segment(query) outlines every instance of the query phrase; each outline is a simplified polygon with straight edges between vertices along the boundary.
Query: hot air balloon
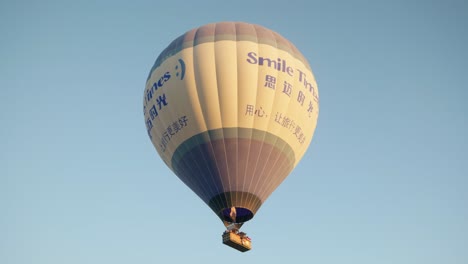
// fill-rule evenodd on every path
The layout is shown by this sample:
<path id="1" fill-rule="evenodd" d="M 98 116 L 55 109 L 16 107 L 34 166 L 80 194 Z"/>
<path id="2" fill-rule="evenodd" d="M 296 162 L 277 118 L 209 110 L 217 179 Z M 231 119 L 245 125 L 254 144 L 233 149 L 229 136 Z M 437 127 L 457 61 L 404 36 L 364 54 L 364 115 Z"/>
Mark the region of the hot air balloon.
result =
<path id="1" fill-rule="evenodd" d="M 319 99 L 316 81 L 308 62 L 294 45 L 279 34 L 262 26 L 241 22 L 219 22 L 205 25 L 191 30 L 177 38 L 158 56 L 148 76 L 144 93 L 143 108 L 147 132 L 158 153 L 167 166 L 194 192 L 206 203 L 228 228 L 223 237 L 223 242 L 242 251 L 250 250 L 250 240 L 238 229 L 247 221 L 251 220 L 265 201 L 296 166 L 309 146 L 316 126 L 319 110 Z"/>

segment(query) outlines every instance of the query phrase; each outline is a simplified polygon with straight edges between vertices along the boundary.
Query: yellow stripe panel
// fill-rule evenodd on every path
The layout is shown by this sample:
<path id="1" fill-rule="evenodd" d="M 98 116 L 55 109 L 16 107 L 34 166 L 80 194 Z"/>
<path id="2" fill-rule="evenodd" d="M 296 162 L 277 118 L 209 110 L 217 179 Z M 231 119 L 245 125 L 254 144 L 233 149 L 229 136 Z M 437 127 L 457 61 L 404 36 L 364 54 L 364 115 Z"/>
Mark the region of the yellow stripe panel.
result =
<path id="1" fill-rule="evenodd" d="M 238 124 L 238 112 L 236 110 L 238 106 L 238 99 L 237 95 L 238 91 L 237 57 L 237 46 L 235 41 L 217 41 L 214 48 L 216 71 L 217 86 L 212 88 L 218 91 L 218 98 L 215 98 L 210 94 L 210 104 L 219 104 L 221 115 L 221 126 L 226 127 L 236 127 Z"/>
<path id="2" fill-rule="evenodd" d="M 237 60 L 238 82 L 238 105 L 237 110 L 239 119 L 238 120 L 238 126 L 241 127 L 252 128 L 254 119 L 250 118 L 245 118 L 246 106 L 255 104 L 257 93 L 257 89 L 258 67 L 248 67 L 246 61 L 246 56 L 245 58 L 246 51 L 251 51 L 258 52 L 258 44 L 250 41 L 238 41 L 237 44 L 237 52 L 238 56 Z"/>

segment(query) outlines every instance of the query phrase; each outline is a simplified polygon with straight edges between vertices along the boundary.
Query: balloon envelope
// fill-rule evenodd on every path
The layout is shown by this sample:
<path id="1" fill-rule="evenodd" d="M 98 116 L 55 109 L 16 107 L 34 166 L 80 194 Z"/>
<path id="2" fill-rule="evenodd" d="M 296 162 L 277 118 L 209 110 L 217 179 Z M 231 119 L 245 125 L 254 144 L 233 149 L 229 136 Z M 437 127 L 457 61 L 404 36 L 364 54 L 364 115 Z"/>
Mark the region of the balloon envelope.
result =
<path id="1" fill-rule="evenodd" d="M 319 109 L 317 84 L 308 62 L 294 45 L 277 33 L 258 25 L 236 22 L 220 22 L 206 25 L 189 31 L 174 40 L 158 57 L 148 76 L 143 102 L 145 122 L 148 134 L 159 155 L 171 170 L 190 188 L 224 221 L 242 223 L 251 219 L 263 203 L 296 166 L 310 144 L 316 126 Z"/>

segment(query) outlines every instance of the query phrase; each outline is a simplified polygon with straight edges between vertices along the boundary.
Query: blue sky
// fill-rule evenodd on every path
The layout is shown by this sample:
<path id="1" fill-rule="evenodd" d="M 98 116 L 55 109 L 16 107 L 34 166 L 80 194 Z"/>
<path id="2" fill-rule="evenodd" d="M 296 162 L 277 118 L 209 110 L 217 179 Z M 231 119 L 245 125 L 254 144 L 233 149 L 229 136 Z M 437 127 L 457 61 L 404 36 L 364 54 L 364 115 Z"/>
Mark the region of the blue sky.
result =
<path id="1" fill-rule="evenodd" d="M 466 75 L 468 68 L 468 7 L 465 1 L 292 1 L 192 1 L 186 4 L 167 1 L 46 1 L 1 1 L 0 9 L 0 263 L 10 264 L 101 263 L 180 263 L 184 261 L 211 263 L 237 263 L 240 259 L 246 263 L 412 263 L 468 263 L 468 224 L 468 135 Z M 262 25 L 278 32 L 294 43 L 310 62 L 319 85 L 321 109 L 317 129 L 311 146 L 298 166 L 262 207 L 254 219 L 242 228 L 253 238 L 253 250 L 243 255 L 221 244 L 222 224 L 209 208 L 178 179 L 161 161 L 146 134 L 142 111 L 142 98 L 147 75 L 158 54 L 175 38 L 192 28 L 216 21 L 243 21 Z"/>

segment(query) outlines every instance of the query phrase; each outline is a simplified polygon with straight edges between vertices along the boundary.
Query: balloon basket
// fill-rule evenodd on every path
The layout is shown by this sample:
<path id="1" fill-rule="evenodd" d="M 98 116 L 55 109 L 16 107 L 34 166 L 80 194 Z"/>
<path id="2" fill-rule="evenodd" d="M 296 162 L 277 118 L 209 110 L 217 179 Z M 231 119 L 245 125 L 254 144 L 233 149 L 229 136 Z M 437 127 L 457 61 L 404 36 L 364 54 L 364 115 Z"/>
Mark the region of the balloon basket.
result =
<path id="1" fill-rule="evenodd" d="M 224 244 L 238 250 L 242 252 L 245 252 L 251 249 L 251 240 L 246 234 L 242 232 L 238 232 L 238 230 L 232 230 L 228 231 L 225 231 L 222 236 L 223 245 Z"/>

